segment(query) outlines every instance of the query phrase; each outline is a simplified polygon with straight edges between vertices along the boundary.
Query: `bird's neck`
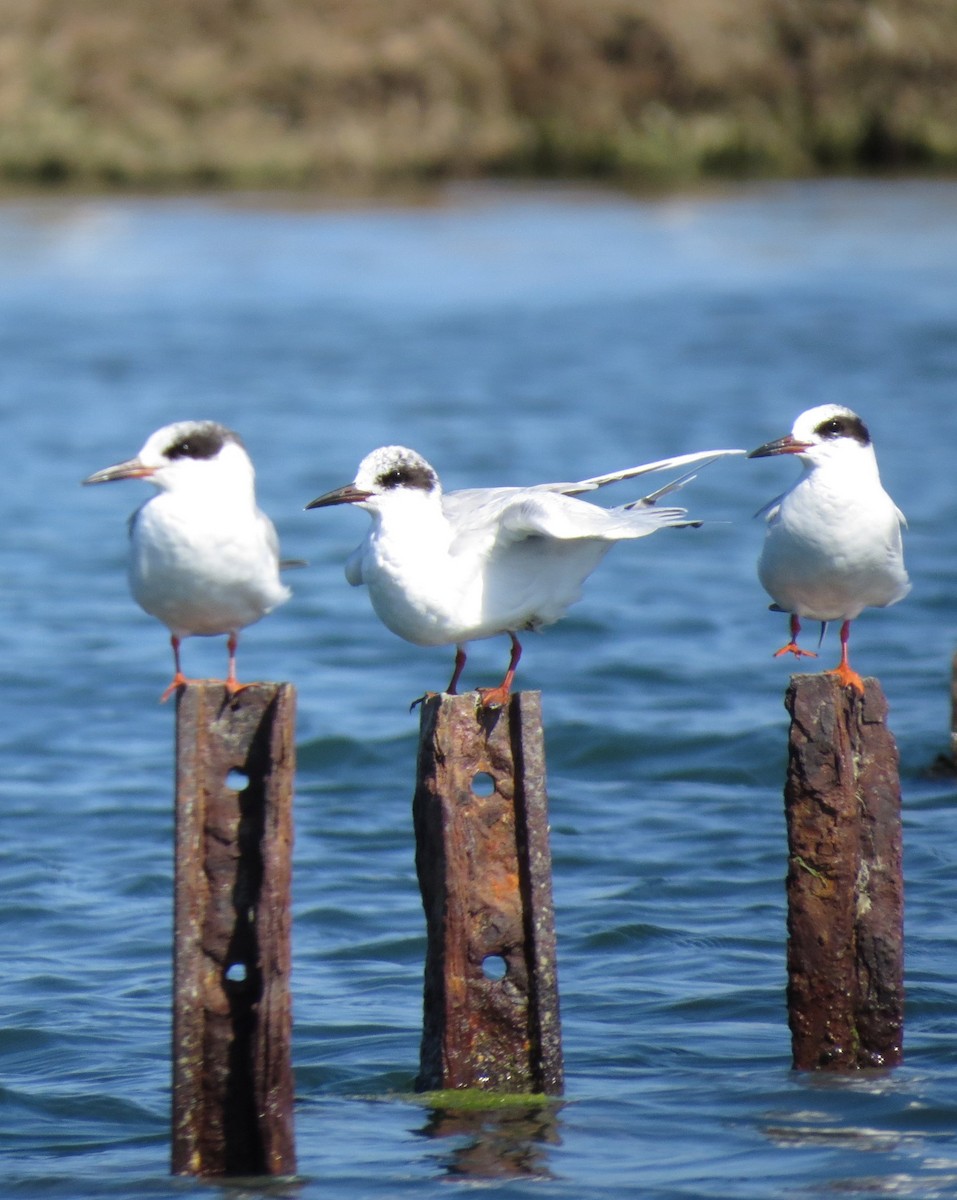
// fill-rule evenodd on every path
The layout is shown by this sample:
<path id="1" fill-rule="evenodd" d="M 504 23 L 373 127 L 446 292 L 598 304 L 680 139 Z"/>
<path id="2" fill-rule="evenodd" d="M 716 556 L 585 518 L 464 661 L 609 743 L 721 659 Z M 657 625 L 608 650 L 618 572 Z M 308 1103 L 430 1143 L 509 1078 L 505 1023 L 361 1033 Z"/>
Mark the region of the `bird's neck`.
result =
<path id="1" fill-rule="evenodd" d="M 834 460 L 818 464 L 805 464 L 805 476 L 817 487 L 824 487 L 834 492 L 850 491 L 870 486 L 881 486 L 878 464 L 872 447 L 868 446 L 851 455 L 842 456 L 840 460 Z"/>
<path id="2" fill-rule="evenodd" d="M 181 484 L 165 492 L 167 502 L 183 508 L 188 508 L 197 512 L 212 511 L 242 513 L 254 510 L 256 506 L 255 493 L 252 484 L 233 477 L 227 480 L 199 480 Z"/>
<path id="3" fill-rule="evenodd" d="M 443 511 L 440 498 L 420 491 L 398 494 L 375 515 L 373 536 L 381 544 L 391 546 L 391 553 L 412 556 L 420 560 L 447 553 L 453 537 L 453 531 Z"/>

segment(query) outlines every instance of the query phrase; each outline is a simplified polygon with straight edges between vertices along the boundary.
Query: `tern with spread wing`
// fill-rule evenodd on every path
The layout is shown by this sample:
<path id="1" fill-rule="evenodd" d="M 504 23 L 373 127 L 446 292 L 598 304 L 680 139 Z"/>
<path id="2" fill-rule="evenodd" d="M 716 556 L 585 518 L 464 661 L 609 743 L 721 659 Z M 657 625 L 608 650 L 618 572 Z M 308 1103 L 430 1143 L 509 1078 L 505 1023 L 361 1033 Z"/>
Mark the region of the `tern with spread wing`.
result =
<path id="1" fill-rule="evenodd" d="M 307 509 L 352 503 L 368 511 L 373 523 L 368 535 L 346 562 L 348 583 L 367 586 L 374 610 L 389 630 L 420 646 L 456 645 L 455 667 L 447 692 L 454 695 L 466 661 L 466 643 L 507 633 L 511 640 L 511 658 L 500 686 L 478 691 L 485 707 L 501 706 L 508 698 L 521 651 L 517 634 L 556 622 L 580 596 L 582 584 L 616 542 L 647 536 L 660 528 L 693 525 L 683 508 L 654 506 L 656 501 L 694 478 L 689 474 L 628 505 L 606 509 L 577 498 L 606 485 L 661 470 L 675 470 L 745 451 L 708 451 L 683 455 L 577 482 L 443 492 L 436 471 L 420 454 L 403 446 L 388 446 L 374 450 L 362 460 L 354 482 L 312 500 Z"/>

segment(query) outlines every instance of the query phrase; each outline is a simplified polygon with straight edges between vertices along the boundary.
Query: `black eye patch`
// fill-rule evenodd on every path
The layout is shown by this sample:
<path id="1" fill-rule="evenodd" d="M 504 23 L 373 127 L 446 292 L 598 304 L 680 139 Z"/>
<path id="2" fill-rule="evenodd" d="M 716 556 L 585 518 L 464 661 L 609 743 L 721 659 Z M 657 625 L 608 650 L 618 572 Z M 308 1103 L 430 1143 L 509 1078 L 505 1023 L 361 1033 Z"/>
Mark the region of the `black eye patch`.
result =
<path id="1" fill-rule="evenodd" d="M 215 426 L 192 431 L 171 444 L 164 452 L 166 458 L 173 460 L 181 458 L 190 458 L 200 460 L 213 458 L 219 453 L 225 442 L 224 432 Z"/>
<path id="2" fill-rule="evenodd" d="M 841 437 L 849 437 L 865 447 L 870 443 L 869 431 L 861 419 L 855 415 L 830 418 L 822 422 L 816 427 L 815 432 L 823 438 L 834 439 Z"/>
<path id="3" fill-rule="evenodd" d="M 426 491 L 432 490 L 435 480 L 434 474 L 428 469 L 420 466 L 404 466 L 395 468 L 378 476 L 376 483 L 384 489 L 392 489 L 402 487 L 416 488 Z"/>

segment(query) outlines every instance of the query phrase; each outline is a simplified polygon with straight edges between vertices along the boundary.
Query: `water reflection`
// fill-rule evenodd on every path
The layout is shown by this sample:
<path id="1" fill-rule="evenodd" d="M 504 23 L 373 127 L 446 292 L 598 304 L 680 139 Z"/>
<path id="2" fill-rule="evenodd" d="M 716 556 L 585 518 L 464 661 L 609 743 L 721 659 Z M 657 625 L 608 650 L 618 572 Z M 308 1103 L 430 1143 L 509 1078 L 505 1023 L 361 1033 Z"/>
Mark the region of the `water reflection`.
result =
<path id="1" fill-rule="evenodd" d="M 437 1157 L 447 1177 L 481 1179 L 527 1178 L 552 1179 L 555 1175 L 546 1167 L 544 1149 L 561 1143 L 558 1124 L 558 1104 L 537 1100 L 529 1105 L 509 1103 L 507 1108 L 475 1111 L 458 1108 L 431 1108 L 428 1122 L 416 1133 L 428 1139 L 455 1139 L 455 1144 L 443 1148 Z"/>
<path id="2" fill-rule="evenodd" d="M 302 1195 L 305 1181 L 291 1177 L 272 1178 L 261 1176 L 231 1179 L 224 1182 L 208 1179 L 202 1181 L 215 1187 L 221 1200 L 299 1200 Z"/>

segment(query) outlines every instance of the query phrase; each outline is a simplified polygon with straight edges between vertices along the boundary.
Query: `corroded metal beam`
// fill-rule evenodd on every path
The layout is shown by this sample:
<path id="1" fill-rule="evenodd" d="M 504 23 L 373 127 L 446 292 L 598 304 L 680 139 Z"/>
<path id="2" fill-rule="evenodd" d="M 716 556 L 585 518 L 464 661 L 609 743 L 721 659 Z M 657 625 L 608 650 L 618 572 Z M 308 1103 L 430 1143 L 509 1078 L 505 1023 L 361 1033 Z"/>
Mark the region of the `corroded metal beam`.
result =
<path id="1" fill-rule="evenodd" d="M 290 979 L 291 964 L 290 907 L 295 691 L 289 684 L 252 683 L 230 699 L 222 685 L 200 681 L 182 688 L 177 702 L 172 1162 L 173 1173 L 203 1176 L 288 1175 L 295 1171 Z"/>
<path id="2" fill-rule="evenodd" d="M 863 696 L 826 675 L 793 675 L 786 697 L 791 723 L 785 802 L 789 844 L 788 897 L 788 1004 L 794 1067 L 801 1069 L 848 1069 L 895 1066 L 902 1061 L 903 1023 L 903 905 L 901 803 L 897 747 L 886 723 L 887 704 L 877 680 L 867 679 Z"/>
<path id="3" fill-rule="evenodd" d="M 428 929 L 419 1090 L 473 1087 L 515 1092 L 561 1093 L 563 1078 L 543 740 L 539 693 L 516 693 L 503 709 L 478 709 L 475 695 L 429 697 L 422 706 L 416 791 L 413 804 L 417 867 Z"/>

